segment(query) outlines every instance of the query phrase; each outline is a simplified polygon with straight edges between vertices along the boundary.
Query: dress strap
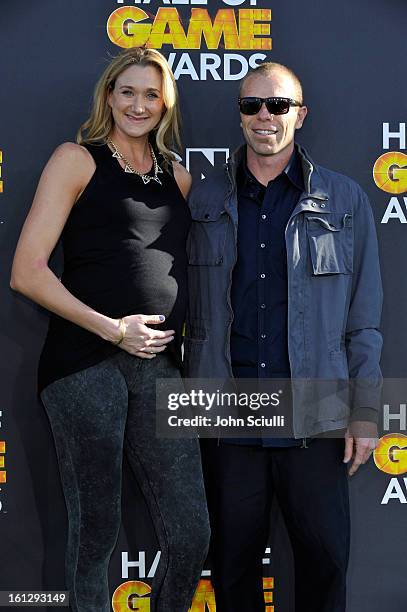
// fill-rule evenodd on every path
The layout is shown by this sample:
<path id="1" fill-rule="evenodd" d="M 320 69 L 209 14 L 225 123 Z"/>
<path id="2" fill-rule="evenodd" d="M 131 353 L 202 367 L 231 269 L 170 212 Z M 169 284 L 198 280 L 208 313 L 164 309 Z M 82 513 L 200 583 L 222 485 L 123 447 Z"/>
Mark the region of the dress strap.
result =
<path id="1" fill-rule="evenodd" d="M 96 166 L 100 166 L 102 163 L 106 163 L 109 153 L 111 157 L 111 151 L 105 143 L 101 142 L 101 143 L 94 144 L 84 143 L 83 145 L 89 152 L 92 156 L 96 164 Z"/>

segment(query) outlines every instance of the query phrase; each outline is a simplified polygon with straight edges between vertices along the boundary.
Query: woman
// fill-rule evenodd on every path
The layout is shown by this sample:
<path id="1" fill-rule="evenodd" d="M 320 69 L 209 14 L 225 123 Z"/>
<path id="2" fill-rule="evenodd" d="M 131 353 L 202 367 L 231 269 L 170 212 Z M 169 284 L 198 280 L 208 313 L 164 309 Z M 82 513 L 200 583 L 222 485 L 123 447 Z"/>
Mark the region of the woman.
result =
<path id="1" fill-rule="evenodd" d="M 155 437 L 155 379 L 179 377 L 181 334 L 186 302 L 186 265 L 185 242 L 191 219 L 185 200 L 192 181 L 187 171 L 175 160 L 173 148 L 179 146 L 178 101 L 175 80 L 164 57 L 157 50 L 133 48 L 117 56 L 105 70 L 96 87 L 91 115 L 78 132 L 77 144 L 65 143 L 57 148 L 43 172 L 30 213 L 23 228 L 13 264 L 11 287 L 53 312 L 39 367 L 39 389 L 53 429 L 69 520 L 66 568 L 72 610 L 82 612 L 110 611 L 107 568 L 120 526 L 121 463 L 124 449 L 149 506 L 162 552 L 154 582 L 151 609 L 160 612 L 185 612 L 189 607 L 204 561 L 208 540 L 208 524 L 197 440 L 163 440 Z M 51 271 L 47 262 L 60 236 L 64 250 L 64 271 L 61 281 Z"/>

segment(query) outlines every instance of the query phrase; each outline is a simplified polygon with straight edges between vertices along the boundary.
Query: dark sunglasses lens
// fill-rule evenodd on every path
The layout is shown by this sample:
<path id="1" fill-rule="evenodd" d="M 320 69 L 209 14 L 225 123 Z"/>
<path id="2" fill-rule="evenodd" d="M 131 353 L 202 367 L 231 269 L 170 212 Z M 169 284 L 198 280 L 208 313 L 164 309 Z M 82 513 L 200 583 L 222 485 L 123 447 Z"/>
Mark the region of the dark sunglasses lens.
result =
<path id="1" fill-rule="evenodd" d="M 240 110 L 242 114 L 251 115 L 257 114 L 259 112 L 262 105 L 262 100 L 259 98 L 253 97 L 243 98 L 240 101 Z M 269 113 L 276 115 L 279 115 L 288 113 L 290 108 L 290 103 L 288 100 L 280 99 L 268 99 L 266 102 L 266 106 Z"/>
<path id="2" fill-rule="evenodd" d="M 240 100 L 240 110 L 242 114 L 249 115 L 253 115 L 257 113 L 260 109 L 262 104 L 260 99 L 256 98 L 244 98 Z"/>
<path id="3" fill-rule="evenodd" d="M 290 105 L 289 101 L 281 99 L 276 99 L 278 100 L 268 100 L 266 104 L 268 112 L 275 115 L 279 115 L 288 113 L 290 106 Z"/>

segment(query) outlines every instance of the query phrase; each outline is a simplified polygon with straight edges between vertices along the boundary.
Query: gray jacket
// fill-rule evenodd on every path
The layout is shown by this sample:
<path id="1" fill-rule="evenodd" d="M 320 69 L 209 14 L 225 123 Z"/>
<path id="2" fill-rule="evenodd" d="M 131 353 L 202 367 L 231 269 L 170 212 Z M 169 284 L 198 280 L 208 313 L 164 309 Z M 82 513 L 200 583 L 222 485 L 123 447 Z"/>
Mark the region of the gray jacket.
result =
<path id="1" fill-rule="evenodd" d="M 285 233 L 287 254 L 288 294 L 288 347 L 293 385 L 294 436 L 298 438 L 347 427 L 350 414 L 351 420 L 376 420 L 380 403 L 381 373 L 379 365 L 382 343 L 379 329 L 382 301 L 382 291 L 375 224 L 367 196 L 353 180 L 314 164 L 306 152 L 298 146 L 303 165 L 305 189 L 288 222 Z M 189 202 L 193 220 L 188 243 L 188 260 L 189 304 L 185 342 L 185 376 L 192 378 L 231 378 L 230 338 L 233 315 L 230 298 L 232 271 L 236 260 L 237 210 L 236 172 L 245 150 L 242 146 L 222 169 L 200 183 L 192 191 Z M 346 394 L 319 392 L 311 382 L 315 380 L 336 381 L 335 389 L 350 379 Z"/>

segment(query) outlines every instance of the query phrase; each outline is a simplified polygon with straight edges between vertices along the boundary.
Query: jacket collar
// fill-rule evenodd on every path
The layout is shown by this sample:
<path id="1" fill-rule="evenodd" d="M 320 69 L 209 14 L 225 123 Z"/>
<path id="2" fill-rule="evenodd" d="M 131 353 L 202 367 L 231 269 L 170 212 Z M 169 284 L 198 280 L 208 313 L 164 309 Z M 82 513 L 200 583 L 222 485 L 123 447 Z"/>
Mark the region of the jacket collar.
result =
<path id="1" fill-rule="evenodd" d="M 296 143 L 295 146 L 300 156 L 303 171 L 305 191 L 302 198 L 314 198 L 318 200 L 328 200 L 329 198 L 324 180 L 321 176 L 316 165 L 305 149 Z M 237 171 L 240 165 L 245 158 L 246 154 L 246 145 L 243 145 L 233 152 L 225 166 L 231 185 L 233 191 L 236 187 L 236 177 Z"/>

